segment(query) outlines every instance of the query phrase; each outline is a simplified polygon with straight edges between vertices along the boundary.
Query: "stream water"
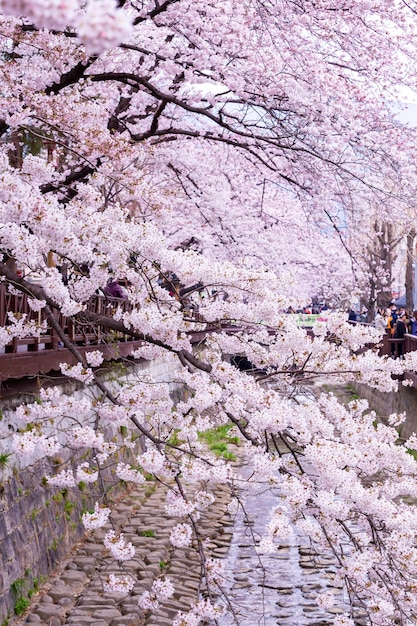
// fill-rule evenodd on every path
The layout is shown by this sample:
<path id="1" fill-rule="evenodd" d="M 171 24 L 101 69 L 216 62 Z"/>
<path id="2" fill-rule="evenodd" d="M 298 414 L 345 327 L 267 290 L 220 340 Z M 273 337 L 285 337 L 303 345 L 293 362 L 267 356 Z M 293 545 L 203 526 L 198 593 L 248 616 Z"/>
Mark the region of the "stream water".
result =
<path id="1" fill-rule="evenodd" d="M 300 538 L 294 533 L 293 537 L 274 554 L 259 556 L 255 553 L 253 546 L 253 536 L 260 538 L 270 518 L 270 509 L 277 504 L 276 496 L 270 491 L 260 490 L 245 493 L 245 511 L 251 518 L 249 523 L 240 508 L 235 520 L 232 542 L 226 564 L 226 574 L 229 595 L 236 615 L 223 616 L 219 621 L 219 626 L 230 626 L 235 623 L 241 626 L 332 626 L 336 613 L 343 613 L 345 607 L 341 590 L 333 585 L 334 562 L 330 554 L 321 554 L 319 560 L 315 559 L 307 538 Z M 334 607 L 328 609 L 321 609 L 314 599 L 324 591 L 334 593 L 335 597 Z"/>
<path id="2" fill-rule="evenodd" d="M 279 490 L 273 491 L 262 488 L 255 490 L 244 487 L 245 513 L 240 508 L 234 521 L 232 541 L 226 562 L 227 591 L 234 610 L 234 616 L 230 612 L 218 620 L 219 626 L 333 626 L 336 615 L 348 612 L 348 603 L 342 589 L 334 584 L 335 562 L 330 549 L 317 555 L 311 545 L 308 537 L 300 537 L 295 531 L 291 538 L 273 554 L 258 556 L 254 549 L 254 539 L 260 539 L 270 519 L 271 509 L 278 504 Z M 317 602 L 317 597 L 324 592 L 334 595 L 333 605 L 329 608 L 321 608 Z M 312 389 L 306 388 L 298 400 L 303 403 L 308 396 L 314 397 L 316 392 Z M 337 390 L 343 401 L 350 401 L 345 388 Z M 244 464 L 240 468 L 240 472 L 244 475 L 245 469 Z M 313 468 L 303 467 L 309 473 Z M 246 473 L 251 470 L 246 467 Z"/>

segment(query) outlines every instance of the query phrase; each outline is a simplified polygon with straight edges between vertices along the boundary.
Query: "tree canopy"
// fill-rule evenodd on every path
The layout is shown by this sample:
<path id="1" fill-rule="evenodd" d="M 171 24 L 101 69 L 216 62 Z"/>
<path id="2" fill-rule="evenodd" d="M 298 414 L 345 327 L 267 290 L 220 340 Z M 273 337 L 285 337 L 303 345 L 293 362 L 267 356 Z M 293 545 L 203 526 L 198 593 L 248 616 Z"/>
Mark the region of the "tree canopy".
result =
<path id="1" fill-rule="evenodd" d="M 291 525 L 319 545 L 331 545 L 338 563 L 340 580 L 352 601 L 351 613 L 335 619 L 335 625 L 353 624 L 359 607 L 372 625 L 411 624 L 416 617 L 416 512 L 404 499 L 416 495 L 415 437 L 400 443 L 394 425 L 375 424 L 375 417 L 361 401 L 344 408 L 331 394 L 301 403 L 297 400 L 313 379 L 336 384 L 357 380 L 385 392 L 397 388 L 400 373 L 417 367 L 413 353 L 396 362 L 359 349 L 382 338 L 377 330 L 346 325 L 346 314 L 332 314 L 309 335 L 286 312 L 319 296 L 334 304 L 385 271 L 385 259 L 369 252 L 369 229 L 387 223 L 405 232 L 416 222 L 416 131 L 400 122 L 398 111 L 403 92 L 414 90 L 417 28 L 413 5 L 400 0 L 234 1 L 148 0 L 1 1 L 0 229 L 0 274 L 10 290 L 28 293 L 33 311 L 43 311 L 50 325 L 58 313 L 79 323 L 104 324 L 144 342 L 135 358 L 171 358 L 174 378 L 185 390 L 183 401 L 173 402 L 167 385 L 154 385 L 148 380 L 127 383 L 116 393 L 99 378 L 100 349 L 86 357 L 61 337 L 79 361 L 76 367 L 62 366 L 64 373 L 87 385 L 84 415 L 56 392 L 42 391 L 41 402 L 17 411 L 23 427 L 13 435 L 16 454 L 52 455 L 59 447 L 91 449 L 91 475 L 100 472 L 116 449 L 137 445 L 135 465 L 118 468 L 118 479 L 138 481 L 147 471 L 169 484 L 176 514 L 189 525 L 173 538 L 174 546 L 199 541 L 204 574 L 204 543 L 198 531 L 198 507 L 210 505 L 210 498 L 197 503 L 183 486 L 190 477 L 210 482 L 239 480 L 235 469 L 212 458 L 198 439 L 201 432 L 227 423 L 240 440 L 254 483 L 281 488 L 268 530 L 256 549 L 274 551 Z M 129 307 L 110 309 L 105 320 L 90 313 L 86 304 L 98 293 L 106 293 L 110 283 L 123 283 Z M 2 345 L 25 333 L 42 333 L 32 322 L 12 316 L 0 337 Z M 244 354 L 259 372 L 253 376 L 240 372 L 225 356 Z M 85 515 L 86 528 L 109 518 L 103 492 L 91 517 Z M 49 477 L 50 483 L 76 488 L 76 469 Z M 105 433 L 113 425 L 127 427 L 128 435 L 116 444 L 106 442 Z M 191 333 L 208 329 L 217 327 L 197 349 L 191 345 Z M 131 550 L 109 539 L 117 561 Z M 198 606 L 191 617 L 179 615 L 176 625 L 196 623 Z M 60 437 L 47 427 L 52 411 L 55 421 Z M 312 475 L 304 469 L 304 459 L 315 468 Z M 221 331 L 232 323 L 236 332 Z"/>

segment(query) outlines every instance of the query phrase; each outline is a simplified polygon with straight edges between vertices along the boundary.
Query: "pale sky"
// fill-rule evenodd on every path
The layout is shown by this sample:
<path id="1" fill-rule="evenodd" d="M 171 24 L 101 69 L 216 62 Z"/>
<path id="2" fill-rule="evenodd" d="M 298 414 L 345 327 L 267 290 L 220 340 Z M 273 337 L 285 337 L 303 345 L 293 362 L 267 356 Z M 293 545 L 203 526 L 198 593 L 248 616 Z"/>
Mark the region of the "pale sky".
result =
<path id="1" fill-rule="evenodd" d="M 407 110 L 399 112 L 399 116 L 400 120 L 413 126 L 417 127 L 417 103 L 409 103 L 407 106 Z"/>

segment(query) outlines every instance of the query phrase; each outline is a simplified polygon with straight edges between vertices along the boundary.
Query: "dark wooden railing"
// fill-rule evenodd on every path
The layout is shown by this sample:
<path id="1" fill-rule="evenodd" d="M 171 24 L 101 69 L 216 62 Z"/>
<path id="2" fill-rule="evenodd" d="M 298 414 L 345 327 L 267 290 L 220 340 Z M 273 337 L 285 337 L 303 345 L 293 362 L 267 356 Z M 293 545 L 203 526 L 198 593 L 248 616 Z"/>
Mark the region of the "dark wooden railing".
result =
<path id="1" fill-rule="evenodd" d="M 404 339 L 397 339 L 391 338 L 388 332 L 384 335 L 382 347 L 380 352 L 382 355 L 393 356 L 398 359 L 399 353 L 405 354 L 417 350 L 417 336 L 410 334 L 405 335 Z M 413 371 L 408 371 L 404 373 L 404 380 L 408 380 L 412 382 L 414 388 L 417 388 L 417 373 Z M 399 352 L 399 347 L 401 345 L 402 348 Z"/>
<path id="2" fill-rule="evenodd" d="M 3 283 L 0 287 L 0 327 L 6 327 L 10 324 L 9 311 L 18 319 L 25 315 L 28 321 L 33 321 L 38 324 L 44 323 L 46 319 L 43 310 L 36 312 L 29 307 L 27 294 L 15 294 L 8 291 L 7 285 Z M 108 339 L 112 333 L 99 324 L 90 325 L 82 324 L 55 311 L 55 319 L 61 329 L 71 342 L 77 345 L 99 344 Z M 13 353 L 25 351 L 36 351 L 59 348 L 60 340 L 57 333 L 48 322 L 47 329 L 39 338 L 35 337 L 15 338 L 5 346 L 5 353 Z M 126 300 L 101 296 L 94 296 L 87 304 L 87 311 L 104 316 L 109 316 L 116 308 L 120 308 L 124 311 L 131 308 Z M 126 337 L 118 336 L 122 341 Z"/>
<path id="3" fill-rule="evenodd" d="M 383 341 L 380 353 L 382 355 L 392 356 L 398 357 L 400 353 L 405 354 L 409 352 L 417 350 L 417 335 L 407 334 L 405 335 L 404 339 L 396 339 L 391 337 L 387 332 L 383 337 Z M 401 346 L 402 350 L 399 350 L 399 346 Z"/>
<path id="4" fill-rule="evenodd" d="M 27 320 L 32 320 L 38 324 L 46 323 L 46 331 L 38 337 L 29 336 L 21 338 L 14 338 L 0 350 L 0 382 L 8 379 L 44 374 L 53 370 L 59 370 L 59 364 L 63 362 L 75 365 L 76 361 L 74 356 L 64 345 L 53 326 L 47 321 L 43 311 L 35 312 L 29 307 L 27 294 L 10 292 L 6 283 L 1 283 L 0 288 L 0 327 L 10 326 L 9 311 L 18 319 L 25 315 Z M 127 356 L 142 344 L 138 341 L 133 341 L 129 336 L 109 330 L 99 323 L 95 324 L 85 324 L 64 316 L 58 312 L 54 312 L 55 321 L 65 336 L 82 353 L 96 349 L 99 345 L 106 360 Z M 124 310 L 128 310 L 130 306 L 126 300 L 96 295 L 87 303 L 87 310 L 105 317 L 110 315 L 116 308 L 120 307 Z"/>
<path id="5" fill-rule="evenodd" d="M 0 328 L 10 326 L 9 313 L 13 313 L 14 317 L 18 319 L 25 315 L 27 320 L 46 325 L 46 331 L 42 332 L 39 337 L 28 336 L 20 338 L 12 338 L 4 347 L 0 347 L 0 400 L 4 392 L 4 381 L 38 376 L 47 374 L 54 376 L 59 372 L 61 363 L 76 364 L 77 360 L 73 353 L 65 347 L 61 338 L 53 326 L 47 319 L 43 310 L 36 312 L 29 307 L 27 294 L 14 292 L 4 281 L 0 286 Z M 75 346 L 81 355 L 98 348 L 103 352 L 104 360 L 113 360 L 127 357 L 144 343 L 139 340 L 134 340 L 128 335 L 111 330 L 99 321 L 94 323 L 82 322 L 82 315 L 74 318 L 66 317 L 57 311 L 53 311 L 56 324 L 71 344 Z M 130 311 L 133 306 L 125 299 L 96 295 L 86 304 L 86 310 L 94 315 L 95 319 L 109 317 L 120 307 L 123 311 Z M 204 323 L 204 330 L 192 332 L 191 342 L 196 343 L 203 340 L 208 330 L 215 331 L 226 326 L 205 324 L 197 310 L 184 311 L 184 315 L 191 321 Z M 6 386 L 11 387 L 9 381 Z"/>
<path id="6" fill-rule="evenodd" d="M 46 323 L 46 330 L 38 337 L 30 337 L 14 338 L 0 350 L 0 384 L 6 380 L 37 376 L 59 370 L 60 363 L 76 364 L 76 358 L 63 344 L 57 332 L 47 320 L 43 311 L 35 312 L 29 307 L 27 295 L 9 290 L 8 284 L 4 282 L 0 284 L 0 328 L 10 326 L 9 311 L 18 319 L 25 315 L 27 320 L 33 320 L 36 324 Z M 85 323 L 73 318 L 68 318 L 55 310 L 54 315 L 56 323 L 70 343 L 76 346 L 78 351 L 83 353 L 100 348 L 106 360 L 127 357 L 143 343 L 127 335 L 110 330 L 100 323 Z M 109 317 L 118 307 L 125 311 L 132 310 L 128 300 L 104 296 L 96 295 L 87 304 L 87 311 L 103 317 Z M 401 345 L 403 354 L 417 349 L 417 336 L 408 333 L 403 340 L 393 339 L 385 333 L 379 354 L 399 356 L 398 346 Z M 195 342 L 203 340 L 207 332 L 219 330 L 216 326 L 206 325 L 205 329 L 192 334 Z M 188 312 L 186 316 L 202 322 L 197 312 Z M 222 326 L 223 330 L 232 332 L 237 328 L 233 325 Z M 413 379 L 417 388 L 417 373 L 404 376 Z"/>

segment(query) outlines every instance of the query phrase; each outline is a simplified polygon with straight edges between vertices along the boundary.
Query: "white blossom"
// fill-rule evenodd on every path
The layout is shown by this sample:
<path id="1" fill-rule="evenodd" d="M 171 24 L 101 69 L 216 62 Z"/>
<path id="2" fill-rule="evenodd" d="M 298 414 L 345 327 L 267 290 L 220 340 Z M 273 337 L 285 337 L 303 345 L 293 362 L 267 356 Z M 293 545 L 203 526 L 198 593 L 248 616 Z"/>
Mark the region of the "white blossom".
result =
<path id="1" fill-rule="evenodd" d="M 95 504 L 94 511 L 91 513 L 84 513 L 82 516 L 82 521 L 84 525 L 87 530 L 93 530 L 101 527 L 107 524 L 110 513 L 110 509 L 106 507 L 102 507 L 101 508 L 97 501 Z"/>
<path id="2" fill-rule="evenodd" d="M 133 589 L 135 582 L 133 577 L 121 577 L 114 574 L 110 573 L 107 580 L 103 582 L 103 588 L 104 592 L 111 593 L 122 593 L 127 594 Z"/>

